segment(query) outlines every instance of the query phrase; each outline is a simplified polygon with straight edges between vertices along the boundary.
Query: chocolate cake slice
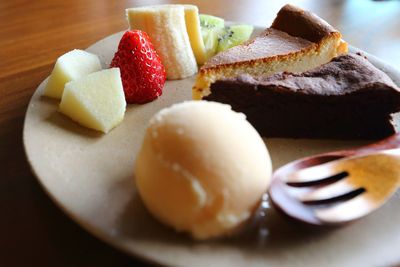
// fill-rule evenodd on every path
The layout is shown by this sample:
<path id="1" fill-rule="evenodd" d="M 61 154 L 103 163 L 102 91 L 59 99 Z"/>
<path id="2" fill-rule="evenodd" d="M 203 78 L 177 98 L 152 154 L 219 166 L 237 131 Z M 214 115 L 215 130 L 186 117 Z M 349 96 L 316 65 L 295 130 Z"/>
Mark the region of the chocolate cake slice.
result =
<path id="1" fill-rule="evenodd" d="M 400 111 L 400 89 L 387 75 L 375 67 L 363 56 L 354 54 L 349 54 L 334 58 L 332 61 L 312 70 L 297 74 L 284 72 L 269 76 L 254 77 L 246 75 L 216 81 L 211 86 L 211 94 L 203 99 L 230 104 L 234 110 L 245 113 L 248 119 L 263 137 L 315 138 L 346 139 L 376 139 L 388 136 L 395 132 L 391 119 L 391 114 Z"/>

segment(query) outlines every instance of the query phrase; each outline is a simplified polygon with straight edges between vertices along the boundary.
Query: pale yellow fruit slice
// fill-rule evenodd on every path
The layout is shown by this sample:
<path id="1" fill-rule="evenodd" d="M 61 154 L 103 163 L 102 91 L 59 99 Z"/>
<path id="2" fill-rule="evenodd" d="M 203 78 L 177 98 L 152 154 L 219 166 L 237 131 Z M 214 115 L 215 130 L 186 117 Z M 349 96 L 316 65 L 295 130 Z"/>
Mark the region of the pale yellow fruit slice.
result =
<path id="1" fill-rule="evenodd" d="M 198 7 L 194 5 L 183 5 L 185 10 L 185 18 L 186 26 L 189 37 L 190 43 L 198 65 L 203 65 L 207 58 L 206 54 L 206 50 L 204 44 L 201 32 L 201 28 L 200 23 Z"/>
<path id="2" fill-rule="evenodd" d="M 127 9 L 126 13 L 131 30 L 142 30 L 148 34 L 157 52 L 161 59 L 166 71 L 167 79 L 182 79 L 194 75 L 197 71 L 197 63 L 190 42 L 186 27 L 185 16 L 185 10 L 183 5 L 157 5 L 153 6 L 147 6 Z"/>
<path id="3" fill-rule="evenodd" d="M 78 79 L 90 73 L 101 70 L 101 64 L 99 59 L 97 55 L 92 54 L 82 50 L 75 49 L 63 55 L 58 58 L 44 90 L 43 94 L 49 97 L 60 99 L 63 93 L 64 87 L 67 82 Z"/>
<path id="4" fill-rule="evenodd" d="M 112 68 L 90 74 L 80 79 L 66 83 L 60 106 L 60 111 L 69 117 L 73 120 L 86 127 L 107 133 L 122 121 L 125 113 L 126 105 L 119 68 Z"/>

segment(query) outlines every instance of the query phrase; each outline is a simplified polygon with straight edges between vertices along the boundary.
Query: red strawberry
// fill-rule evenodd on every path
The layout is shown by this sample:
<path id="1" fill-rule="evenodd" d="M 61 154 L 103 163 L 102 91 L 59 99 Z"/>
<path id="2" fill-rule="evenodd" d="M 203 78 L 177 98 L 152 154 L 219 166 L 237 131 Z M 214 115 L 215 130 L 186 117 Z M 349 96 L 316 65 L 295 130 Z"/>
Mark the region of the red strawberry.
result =
<path id="1" fill-rule="evenodd" d="M 126 31 L 119 43 L 118 50 L 115 54 L 110 66 L 120 68 L 122 81 L 124 89 L 125 97 L 127 103 L 137 103 L 139 104 L 149 102 L 160 96 L 166 79 L 165 69 L 148 36 L 145 32 L 138 30 Z"/>

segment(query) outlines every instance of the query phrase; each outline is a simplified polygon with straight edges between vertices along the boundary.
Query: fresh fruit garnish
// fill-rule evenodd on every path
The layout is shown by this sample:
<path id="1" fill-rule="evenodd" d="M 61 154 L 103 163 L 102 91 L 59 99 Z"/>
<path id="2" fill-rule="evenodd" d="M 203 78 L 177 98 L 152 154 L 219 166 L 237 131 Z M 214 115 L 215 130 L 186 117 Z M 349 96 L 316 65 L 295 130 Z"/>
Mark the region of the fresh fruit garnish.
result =
<path id="1" fill-rule="evenodd" d="M 197 65 L 195 56 L 191 46 L 185 20 L 186 13 L 183 5 L 154 5 L 127 9 L 126 12 L 131 30 L 137 29 L 146 32 L 150 37 L 164 65 L 168 79 L 182 79 L 194 75 L 197 71 Z"/>
<path id="2" fill-rule="evenodd" d="M 216 54 L 218 47 L 218 39 L 220 35 L 221 32 L 223 32 L 224 26 L 224 20 L 221 18 L 210 15 L 200 14 L 200 19 L 201 31 L 204 44 L 206 52 L 206 57 L 207 59 L 211 57 Z"/>
<path id="3" fill-rule="evenodd" d="M 126 106 L 120 72 L 119 68 L 112 68 L 93 73 L 74 81 L 67 83 L 64 90 L 60 105 L 60 111 L 75 121 L 84 126 L 90 128 L 106 133 L 122 121 L 125 111 Z"/>
<path id="4" fill-rule="evenodd" d="M 164 67 L 148 36 L 145 32 L 138 30 L 134 30 L 125 32 L 119 43 L 118 50 L 115 54 L 110 66 L 120 68 L 125 97 L 127 103 L 135 103 L 140 104 L 152 101 L 161 95 L 166 80 L 166 76 Z"/>
<path id="5" fill-rule="evenodd" d="M 249 39 L 253 31 L 253 26 L 249 25 L 239 25 L 225 26 L 223 19 L 212 15 L 200 14 L 200 22 L 202 33 L 203 40 L 206 51 L 206 55 L 207 59 L 215 55 L 216 53 L 224 51 L 234 46 L 241 44 Z"/>
<path id="6" fill-rule="evenodd" d="M 222 28 L 224 27 L 224 19 L 219 17 L 214 16 L 205 14 L 201 14 L 199 15 L 200 19 L 200 24 L 202 28 L 207 29 L 207 28 L 210 29 L 217 27 Z"/>
<path id="7" fill-rule="evenodd" d="M 231 26 L 225 27 L 223 32 L 221 32 L 218 41 L 218 45 L 217 52 L 221 52 L 226 50 L 234 46 L 241 44 L 249 39 L 253 31 L 253 26 L 251 25 L 233 25 Z"/>
<path id="8" fill-rule="evenodd" d="M 203 65 L 206 60 L 206 52 L 202 36 L 199 14 L 197 6 L 193 5 L 183 5 L 185 12 L 185 18 L 186 26 L 189 37 L 190 43 L 198 65 Z"/>
<path id="9" fill-rule="evenodd" d="M 63 55 L 58 58 L 50 76 L 47 83 L 43 93 L 46 96 L 55 98 L 60 99 L 63 93 L 64 87 L 67 82 L 78 79 L 90 73 L 101 70 L 101 64 L 99 59 L 97 55 L 92 54 L 82 50 L 75 49 Z"/>

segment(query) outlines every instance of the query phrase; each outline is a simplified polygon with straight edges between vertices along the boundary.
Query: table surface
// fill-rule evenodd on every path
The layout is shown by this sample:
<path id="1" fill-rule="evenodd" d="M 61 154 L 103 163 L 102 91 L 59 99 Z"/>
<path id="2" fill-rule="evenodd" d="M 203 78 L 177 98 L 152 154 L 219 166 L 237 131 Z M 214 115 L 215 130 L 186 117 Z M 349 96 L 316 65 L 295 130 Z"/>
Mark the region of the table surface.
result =
<path id="1" fill-rule="evenodd" d="M 121 31 L 127 28 L 124 12 L 124 8 L 142 5 L 162 3 L 190 3 L 198 5 L 201 12 L 220 16 L 232 21 L 238 21 L 268 27 L 281 6 L 289 1 L 274 0 L 264 1 L 255 0 L 173 1 L 146 1 L 72 0 L 68 1 L 54 0 L 7 0 L 0 2 L 0 200 L 0 266 L 148 266 L 138 259 L 134 259 L 112 248 L 88 234 L 59 210 L 43 191 L 33 175 L 25 157 L 22 141 L 22 132 L 24 116 L 30 97 L 42 80 L 48 76 L 57 57 L 74 48 L 84 49 L 93 43 L 115 32 Z M 379 57 L 400 69 L 400 1 L 340 0 L 321 1 L 317 0 L 299 0 L 290 2 L 316 13 L 340 30 L 349 43 Z"/>

